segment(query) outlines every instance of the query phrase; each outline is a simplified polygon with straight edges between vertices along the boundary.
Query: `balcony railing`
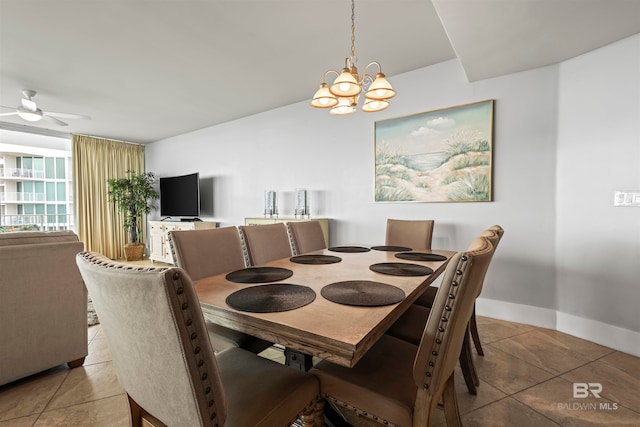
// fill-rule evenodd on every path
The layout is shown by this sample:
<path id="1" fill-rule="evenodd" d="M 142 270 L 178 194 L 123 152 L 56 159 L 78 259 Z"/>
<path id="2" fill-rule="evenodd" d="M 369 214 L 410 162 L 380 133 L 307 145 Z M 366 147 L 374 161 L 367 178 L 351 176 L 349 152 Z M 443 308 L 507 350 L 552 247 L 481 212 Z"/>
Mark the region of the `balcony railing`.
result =
<path id="1" fill-rule="evenodd" d="M 73 215 L 69 214 L 9 214 L 5 215 L 0 215 L 0 232 L 7 231 L 36 230 L 45 231 L 68 230 L 74 231 L 75 227 L 74 222 Z"/>
<path id="2" fill-rule="evenodd" d="M 0 168 L 0 178 L 5 179 L 9 178 L 32 179 L 44 179 L 44 171 L 35 170 L 31 169 L 11 168 Z"/>
<path id="3" fill-rule="evenodd" d="M 11 192 L 0 192 L 0 203 L 7 203 L 14 202 L 18 203 L 27 202 L 45 202 L 45 193 L 33 193 Z"/>

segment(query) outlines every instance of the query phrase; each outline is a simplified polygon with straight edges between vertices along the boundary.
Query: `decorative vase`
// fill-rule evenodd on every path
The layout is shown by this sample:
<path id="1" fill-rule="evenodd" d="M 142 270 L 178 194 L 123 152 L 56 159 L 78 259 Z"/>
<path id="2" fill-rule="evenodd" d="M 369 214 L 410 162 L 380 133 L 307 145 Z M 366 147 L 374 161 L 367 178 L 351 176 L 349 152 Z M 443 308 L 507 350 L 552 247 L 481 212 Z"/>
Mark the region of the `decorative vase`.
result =
<path id="1" fill-rule="evenodd" d="M 142 260 L 145 250 L 145 243 L 139 243 L 137 244 L 129 244 L 125 245 L 125 252 L 127 261 L 138 261 Z"/>

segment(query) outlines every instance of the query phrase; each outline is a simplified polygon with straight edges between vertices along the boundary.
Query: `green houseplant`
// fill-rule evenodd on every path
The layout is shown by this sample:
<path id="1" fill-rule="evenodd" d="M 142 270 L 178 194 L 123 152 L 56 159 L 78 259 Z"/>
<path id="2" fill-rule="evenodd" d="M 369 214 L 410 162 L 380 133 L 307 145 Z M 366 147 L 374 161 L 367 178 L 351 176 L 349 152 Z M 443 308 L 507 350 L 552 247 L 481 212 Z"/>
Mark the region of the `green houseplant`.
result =
<path id="1" fill-rule="evenodd" d="M 141 240 L 141 229 L 143 216 L 151 212 L 155 207 L 152 201 L 159 198 L 158 192 L 154 189 L 153 185 L 156 181 L 155 175 L 150 172 L 137 173 L 128 169 L 126 178 L 118 178 L 108 179 L 108 193 L 110 202 L 115 203 L 118 210 L 124 214 L 124 219 L 123 226 L 128 235 L 129 244 L 125 246 L 125 251 L 127 256 L 127 260 L 141 260 L 144 253 L 145 245 Z"/>

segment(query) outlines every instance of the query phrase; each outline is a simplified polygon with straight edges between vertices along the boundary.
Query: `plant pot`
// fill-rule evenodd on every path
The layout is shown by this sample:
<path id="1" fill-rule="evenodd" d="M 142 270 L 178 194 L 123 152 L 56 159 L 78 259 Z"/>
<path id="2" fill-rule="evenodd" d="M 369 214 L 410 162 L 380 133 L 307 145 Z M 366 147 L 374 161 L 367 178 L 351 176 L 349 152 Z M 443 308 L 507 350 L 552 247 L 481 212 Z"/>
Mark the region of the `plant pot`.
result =
<path id="1" fill-rule="evenodd" d="M 137 244 L 129 244 L 125 245 L 125 252 L 127 261 L 138 261 L 142 260 L 145 250 L 145 243 L 139 243 Z"/>

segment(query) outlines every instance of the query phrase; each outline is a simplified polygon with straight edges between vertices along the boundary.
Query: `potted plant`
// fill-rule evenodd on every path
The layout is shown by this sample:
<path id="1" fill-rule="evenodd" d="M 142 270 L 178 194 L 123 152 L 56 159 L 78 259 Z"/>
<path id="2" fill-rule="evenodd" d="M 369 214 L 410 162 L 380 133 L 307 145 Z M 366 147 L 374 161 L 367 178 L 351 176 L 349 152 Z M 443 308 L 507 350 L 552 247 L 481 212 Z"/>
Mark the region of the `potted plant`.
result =
<path id="1" fill-rule="evenodd" d="M 126 178 L 120 178 L 108 179 L 109 194 L 109 201 L 116 204 L 117 209 L 124 214 L 124 219 L 123 226 L 128 235 L 129 244 L 125 245 L 126 259 L 129 261 L 142 259 L 145 249 L 145 245 L 141 238 L 141 227 L 144 215 L 150 213 L 155 207 L 152 201 L 159 198 L 158 192 L 154 189 L 153 185 L 156 181 L 156 176 L 150 172 L 136 173 L 128 169 Z"/>

